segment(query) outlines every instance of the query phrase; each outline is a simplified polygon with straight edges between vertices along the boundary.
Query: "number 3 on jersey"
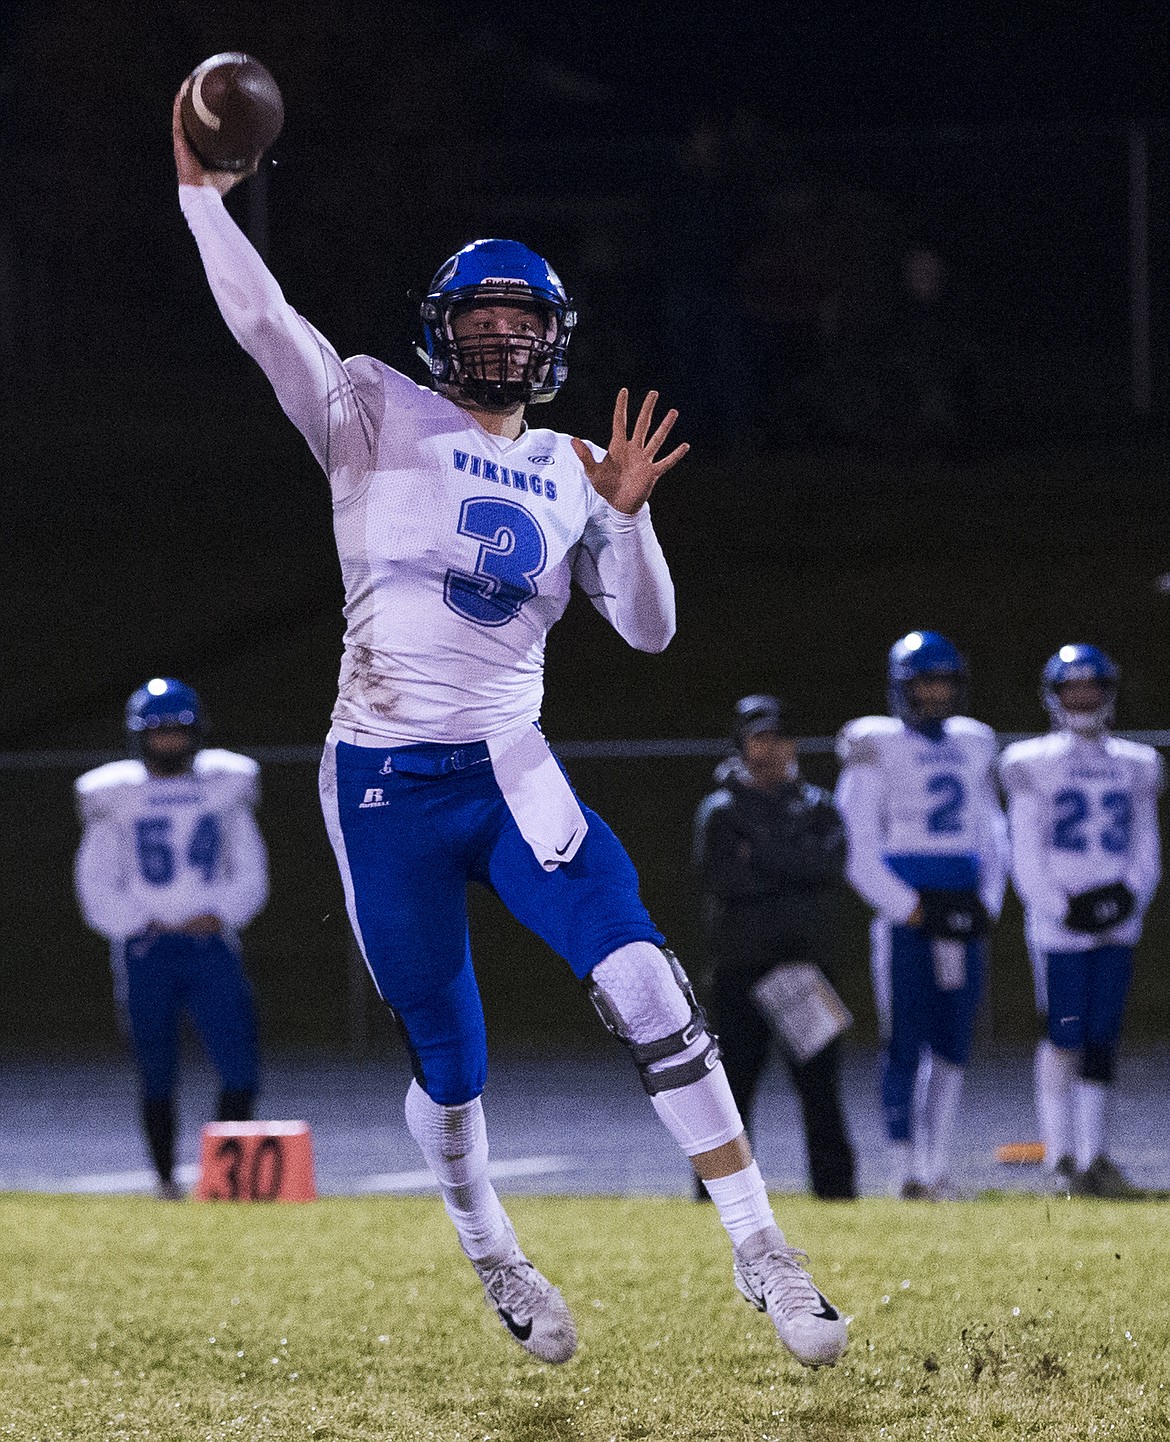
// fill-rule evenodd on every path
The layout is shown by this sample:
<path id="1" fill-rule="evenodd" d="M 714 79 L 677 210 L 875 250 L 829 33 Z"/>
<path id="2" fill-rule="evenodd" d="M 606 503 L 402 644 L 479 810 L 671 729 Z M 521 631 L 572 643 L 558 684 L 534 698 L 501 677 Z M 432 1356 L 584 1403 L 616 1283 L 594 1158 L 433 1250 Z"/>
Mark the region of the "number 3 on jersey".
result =
<path id="1" fill-rule="evenodd" d="M 141 875 L 150 885 L 167 886 L 174 880 L 176 872 L 176 856 L 172 835 L 173 819 L 167 816 L 139 818 L 135 830 L 137 859 Z M 202 872 L 205 884 L 210 884 L 217 869 L 221 847 L 221 834 L 218 820 L 214 814 L 206 814 L 199 819 L 191 835 L 185 857 L 187 864 Z"/>
<path id="2" fill-rule="evenodd" d="M 458 614 L 481 626 L 502 626 L 515 619 L 524 604 L 538 593 L 534 578 L 543 571 L 547 557 L 546 539 L 530 513 L 514 501 L 493 497 L 474 497 L 463 501 L 458 527 L 459 533 L 481 542 L 474 573 L 448 569 L 444 584 L 444 602 Z"/>

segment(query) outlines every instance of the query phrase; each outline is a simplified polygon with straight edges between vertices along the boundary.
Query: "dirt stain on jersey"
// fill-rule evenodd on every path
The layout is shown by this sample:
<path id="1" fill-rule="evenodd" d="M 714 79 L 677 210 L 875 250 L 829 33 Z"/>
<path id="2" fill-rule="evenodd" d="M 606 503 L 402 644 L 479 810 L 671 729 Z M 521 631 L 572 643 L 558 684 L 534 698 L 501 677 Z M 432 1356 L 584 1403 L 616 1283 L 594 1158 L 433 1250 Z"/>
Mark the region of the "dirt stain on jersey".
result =
<path id="1" fill-rule="evenodd" d="M 346 654 L 348 662 L 345 678 L 341 687 L 341 693 L 346 699 L 356 701 L 378 716 L 387 719 L 393 718 L 399 708 L 399 699 L 389 678 L 378 669 L 376 655 L 372 648 L 360 643 L 348 648 Z"/>

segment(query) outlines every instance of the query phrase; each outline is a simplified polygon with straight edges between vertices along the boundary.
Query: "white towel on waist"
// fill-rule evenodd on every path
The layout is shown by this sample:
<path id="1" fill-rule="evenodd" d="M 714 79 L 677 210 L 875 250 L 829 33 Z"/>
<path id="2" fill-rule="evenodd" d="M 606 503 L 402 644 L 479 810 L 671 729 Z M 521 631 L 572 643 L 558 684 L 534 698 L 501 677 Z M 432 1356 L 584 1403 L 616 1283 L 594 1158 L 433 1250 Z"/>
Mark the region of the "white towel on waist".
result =
<path id="1" fill-rule="evenodd" d="M 531 723 L 486 741 L 495 777 L 518 828 L 542 867 L 550 871 L 572 859 L 586 835 L 587 822 L 574 794 L 539 729 Z"/>

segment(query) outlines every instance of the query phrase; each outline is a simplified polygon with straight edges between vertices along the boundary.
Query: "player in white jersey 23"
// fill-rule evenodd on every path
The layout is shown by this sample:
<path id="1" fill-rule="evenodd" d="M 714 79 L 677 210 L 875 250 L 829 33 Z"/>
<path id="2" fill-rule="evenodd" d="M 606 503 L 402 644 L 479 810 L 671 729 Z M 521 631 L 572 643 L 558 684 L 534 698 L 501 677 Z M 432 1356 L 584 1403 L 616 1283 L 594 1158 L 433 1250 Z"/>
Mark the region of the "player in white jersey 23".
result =
<path id="1" fill-rule="evenodd" d="M 835 795 L 849 839 L 847 878 L 876 914 L 871 926 L 871 962 L 875 999 L 885 1044 L 881 1083 L 893 1189 L 908 1199 L 931 1200 L 946 1195 L 951 1142 L 985 969 L 985 934 L 1001 909 L 1006 882 L 1006 834 L 994 778 L 996 743 L 992 729 L 957 712 L 966 682 L 966 661 L 948 639 L 932 631 L 913 631 L 892 646 L 888 669 L 890 716 L 865 717 L 845 725 L 837 741 L 842 770 Z"/>
<path id="2" fill-rule="evenodd" d="M 1012 744 L 1001 757 L 1001 774 L 1008 797 L 1013 881 L 1023 902 L 1039 1012 L 1047 1017 L 1047 1036 L 1038 1045 L 1035 1062 L 1036 1107 L 1052 1185 L 1085 1195 L 1126 1196 L 1134 1191 L 1105 1149 L 1105 1111 L 1108 1089 L 1114 1078 L 1120 1028 L 1143 918 L 1161 876 L 1157 803 L 1163 784 L 1163 760 L 1153 748 L 1110 735 L 1119 674 L 1112 660 L 1095 646 L 1073 644 L 1060 647 L 1043 668 L 1042 695 L 1054 727 L 1048 735 Z"/>
<path id="3" fill-rule="evenodd" d="M 252 993 L 242 968 L 238 933 L 257 915 L 267 899 L 267 855 L 253 815 L 258 798 L 258 766 L 249 757 L 200 745 L 203 730 L 199 697 L 182 682 L 156 677 L 131 695 L 126 708 L 127 732 L 138 757 L 102 765 L 77 779 L 75 790 L 84 831 L 75 866 L 76 890 L 86 922 L 110 941 L 117 999 L 127 1024 L 140 1077 L 142 1122 L 163 1198 L 182 1195 L 173 1177 L 175 1136 L 174 1098 L 182 1011 L 189 1012 L 220 1076 L 218 1120 L 249 1120 L 258 1083 L 259 1065 Z"/>
<path id="4" fill-rule="evenodd" d="M 574 579 L 628 644 L 650 652 L 663 650 L 674 631 L 674 591 L 646 504 L 656 482 L 687 450 L 683 445 L 660 457 L 676 412 L 651 429 L 656 393 L 649 394 L 629 433 L 626 391 L 619 392 L 608 450 L 525 423 L 526 406 L 552 399 L 562 383 L 575 316 L 559 279 L 543 259 L 516 241 L 477 240 L 442 265 L 420 307 L 428 387 L 367 356 L 344 360 L 293 308 L 221 203 L 237 176 L 203 170 L 183 139 L 176 100 L 175 141 L 181 204 L 226 324 L 263 370 L 329 479 L 346 596 L 347 627 L 338 698 L 322 764 L 320 794 L 355 933 L 380 994 L 400 1019 L 415 1075 L 406 1099 L 407 1124 L 439 1182 L 447 1212 L 500 1320 L 526 1350 L 548 1362 L 564 1362 L 576 1349 L 576 1327 L 561 1294 L 527 1260 L 490 1181 L 482 1097 L 487 1061 L 482 1009 L 471 961 L 465 900 L 470 879 L 494 890 L 518 919 L 570 963 L 608 1027 L 629 1047 L 652 1104 L 705 1182 L 733 1242 L 735 1282 L 806 1365 L 835 1363 L 845 1346 L 845 1322 L 819 1293 L 776 1226 L 714 1043 L 687 980 L 640 900 L 634 866 L 604 820 L 580 804 L 539 729 L 545 637 L 565 608 Z"/>

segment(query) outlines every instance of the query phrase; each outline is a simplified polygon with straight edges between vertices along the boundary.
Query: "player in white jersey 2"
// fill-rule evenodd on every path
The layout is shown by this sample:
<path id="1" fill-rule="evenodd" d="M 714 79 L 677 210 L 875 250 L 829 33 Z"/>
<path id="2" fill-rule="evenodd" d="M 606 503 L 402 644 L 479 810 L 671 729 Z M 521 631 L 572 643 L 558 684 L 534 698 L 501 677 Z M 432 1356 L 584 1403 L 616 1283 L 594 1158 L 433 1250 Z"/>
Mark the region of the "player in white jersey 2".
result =
<path id="1" fill-rule="evenodd" d="M 951 642 L 934 631 L 913 631 L 892 646 L 888 668 L 890 716 L 865 717 L 845 725 L 837 741 L 842 770 L 835 795 L 849 839 L 848 879 L 876 914 L 871 926 L 871 962 L 875 999 L 884 1040 L 881 1092 L 889 1143 L 892 1188 L 906 1199 L 934 1200 L 947 1195 L 950 1149 L 986 962 L 985 934 L 1001 909 L 1006 880 L 1006 835 L 994 778 L 996 739 L 988 726 L 956 713 L 961 703 L 967 677 L 965 660 Z"/>
<path id="2" fill-rule="evenodd" d="M 471 961 L 465 900 L 470 879 L 495 890 L 514 915 L 570 963 L 608 1028 L 629 1048 L 653 1106 L 705 1182 L 733 1243 L 735 1282 L 805 1365 L 832 1364 L 845 1348 L 845 1322 L 819 1292 L 776 1226 L 713 1040 L 686 977 L 641 903 L 633 864 L 604 820 L 580 804 L 539 730 L 545 638 L 563 611 L 574 579 L 628 644 L 660 652 L 674 633 L 674 589 L 646 505 L 657 480 L 684 455 L 685 445 L 659 456 L 677 413 L 653 426 L 653 391 L 628 430 L 626 390 L 619 392 L 608 449 L 525 423 L 526 406 L 552 399 L 563 382 L 575 315 L 560 280 L 541 257 L 514 240 L 477 240 L 440 267 L 420 308 L 428 387 L 367 356 L 345 360 L 295 311 L 221 203 L 237 177 L 203 170 L 183 139 L 176 106 L 175 143 L 181 202 L 225 322 L 263 370 L 329 478 L 346 596 L 347 628 L 338 699 L 321 769 L 321 796 L 353 927 L 379 993 L 398 1016 L 410 1049 L 414 1076 L 406 1101 L 407 1124 L 439 1181 L 446 1210 L 501 1322 L 530 1353 L 549 1362 L 565 1362 L 576 1349 L 576 1327 L 562 1296 L 525 1257 L 490 1181 L 482 1097 L 487 1061 L 482 1009 Z"/>
<path id="3" fill-rule="evenodd" d="M 258 798 L 258 766 L 247 756 L 200 746 L 203 728 L 199 698 L 187 685 L 169 678 L 153 678 L 131 696 L 126 709 L 127 732 L 137 757 L 102 765 L 77 779 L 75 790 L 84 832 L 75 865 L 75 886 L 86 923 L 110 941 L 117 999 L 129 1032 L 140 1077 L 142 1123 L 163 1199 L 183 1195 L 174 1178 L 175 1123 L 174 1102 L 182 1011 L 190 1013 L 221 1079 L 218 1120 L 249 1120 L 258 1085 L 259 1065 L 252 992 L 242 967 L 238 933 L 259 913 L 267 898 L 267 855 L 253 815 Z"/>
<path id="4" fill-rule="evenodd" d="M 1042 675 L 1042 695 L 1054 728 L 1048 735 L 1012 744 L 1002 755 L 1000 769 L 1009 804 L 1013 881 L 1024 905 L 1038 1009 L 1047 1019 L 1047 1035 L 1038 1045 L 1035 1061 L 1035 1099 L 1051 1186 L 1087 1195 L 1124 1197 L 1134 1190 L 1109 1156 L 1105 1144 L 1107 1094 L 1115 1074 L 1117 1045 L 1144 915 L 1160 878 L 1161 862 L 1157 802 L 1163 783 L 1163 763 L 1155 749 L 1110 735 L 1119 674 L 1112 660 L 1095 646 L 1070 643 L 1049 658 Z"/>

